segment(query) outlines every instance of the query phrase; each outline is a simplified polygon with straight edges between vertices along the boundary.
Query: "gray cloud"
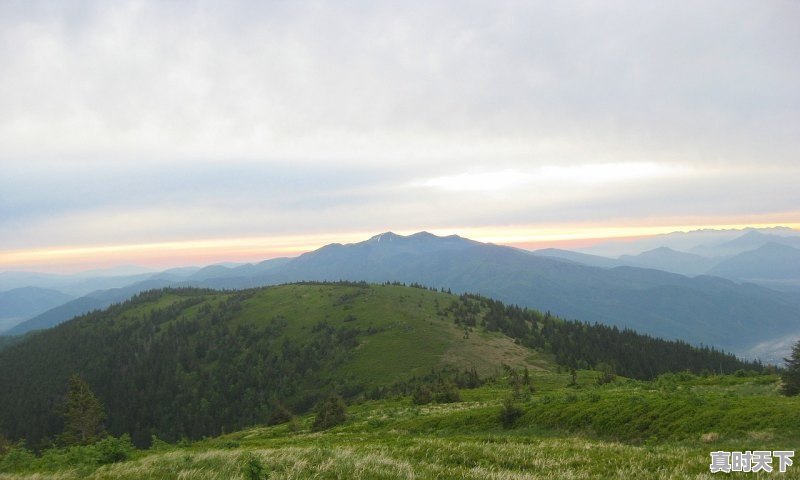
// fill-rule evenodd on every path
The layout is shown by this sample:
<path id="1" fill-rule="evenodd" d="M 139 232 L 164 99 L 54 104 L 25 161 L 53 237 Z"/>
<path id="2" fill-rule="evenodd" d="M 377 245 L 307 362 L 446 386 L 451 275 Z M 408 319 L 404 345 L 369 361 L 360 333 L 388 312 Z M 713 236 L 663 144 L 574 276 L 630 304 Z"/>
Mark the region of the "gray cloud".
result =
<path id="1" fill-rule="evenodd" d="M 624 222 L 634 218 L 796 213 L 800 128 L 800 4 L 789 2 L 716 1 L 704 2 L 209 2 L 91 2 L 7 1 L 0 3 L 0 223 L 0 249 L 87 242 L 102 234 L 112 242 L 335 229 L 369 230 L 570 221 Z M 649 164 L 698 170 L 679 178 L 651 178 L 589 186 L 567 179 L 554 185 L 536 183 L 543 166 Z M 446 190 L 425 181 L 472 172 L 519 172 L 527 181 L 488 192 Z"/>
<path id="2" fill-rule="evenodd" d="M 800 69 L 798 63 L 800 7 L 790 2 L 719 2 L 622 3 L 550 2 L 365 3 L 273 2 L 176 3 L 148 2 L 78 5 L 40 4 L 6 7 L 4 63 L 13 74 L 3 75 L 1 135 L 9 151 L 34 156 L 40 153 L 194 155 L 209 151 L 224 158 L 231 154 L 312 156 L 333 158 L 391 156 L 394 150 L 415 158 L 445 160 L 474 152 L 480 157 L 496 152 L 504 160 L 550 153 L 558 162 L 652 158 L 680 160 L 686 157 L 750 161 L 753 154 L 767 152 L 773 162 L 793 160 L 790 147 L 797 143 Z M 554 142 L 574 145 L 564 153 L 547 148 Z"/>

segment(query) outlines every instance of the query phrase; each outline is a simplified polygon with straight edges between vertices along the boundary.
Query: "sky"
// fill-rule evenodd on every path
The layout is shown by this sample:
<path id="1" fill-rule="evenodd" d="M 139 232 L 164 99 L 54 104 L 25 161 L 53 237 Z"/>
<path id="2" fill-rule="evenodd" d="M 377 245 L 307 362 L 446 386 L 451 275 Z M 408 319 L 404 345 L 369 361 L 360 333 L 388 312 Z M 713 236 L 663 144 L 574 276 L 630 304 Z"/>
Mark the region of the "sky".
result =
<path id="1" fill-rule="evenodd" d="M 800 225 L 800 3 L 793 1 L 463 1 L 241 1 L 207 2 L 0 0 L 0 270 L 73 271 L 125 263 L 157 267 L 259 259 L 296 254 L 332 242 L 354 242 L 384 231 L 454 233 L 484 241 L 527 246 L 578 246 L 608 238 L 639 236 L 698 228 Z"/>

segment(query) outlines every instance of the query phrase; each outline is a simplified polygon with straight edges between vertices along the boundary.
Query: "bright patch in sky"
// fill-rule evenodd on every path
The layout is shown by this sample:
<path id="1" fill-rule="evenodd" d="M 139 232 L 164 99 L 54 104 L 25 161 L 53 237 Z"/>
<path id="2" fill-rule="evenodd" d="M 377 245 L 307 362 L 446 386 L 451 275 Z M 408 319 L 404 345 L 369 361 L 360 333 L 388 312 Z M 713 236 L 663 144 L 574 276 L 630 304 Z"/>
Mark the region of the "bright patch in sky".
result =
<path id="1" fill-rule="evenodd" d="M 529 186 L 541 188 L 563 189 L 583 185 L 597 185 L 672 178 L 690 173 L 688 167 L 673 165 L 661 165 L 654 163 L 607 163 L 609 164 L 557 165 L 548 165 L 528 170 L 472 171 L 454 175 L 447 175 L 413 182 L 411 186 L 422 187 L 431 187 L 454 192 L 502 192 L 512 189 Z"/>
<path id="2" fill-rule="evenodd" d="M 461 192 L 466 192 L 501 191 L 522 186 L 528 183 L 532 179 L 532 175 L 511 170 L 502 170 L 504 171 L 484 172 L 470 172 L 453 175 L 443 176 L 425 180 L 413 182 L 411 186 L 439 188 L 446 191 Z"/>

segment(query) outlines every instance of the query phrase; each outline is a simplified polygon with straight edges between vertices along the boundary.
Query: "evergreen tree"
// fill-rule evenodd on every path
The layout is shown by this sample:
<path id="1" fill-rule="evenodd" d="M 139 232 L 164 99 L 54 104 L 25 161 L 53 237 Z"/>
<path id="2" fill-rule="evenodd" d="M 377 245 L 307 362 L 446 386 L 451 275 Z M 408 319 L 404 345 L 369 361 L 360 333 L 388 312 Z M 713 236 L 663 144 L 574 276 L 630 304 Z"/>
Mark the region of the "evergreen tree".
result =
<path id="1" fill-rule="evenodd" d="M 66 400 L 66 409 L 64 413 L 65 425 L 61 438 L 66 445 L 86 445 L 94 443 L 104 435 L 103 421 L 107 418 L 103 407 L 86 382 L 78 374 L 73 374 L 69 381 L 69 385 Z"/>
<path id="2" fill-rule="evenodd" d="M 786 367 L 782 375 L 782 393 L 788 396 L 792 396 L 800 394 L 800 340 L 793 346 L 791 357 L 784 359 L 786 363 Z"/>

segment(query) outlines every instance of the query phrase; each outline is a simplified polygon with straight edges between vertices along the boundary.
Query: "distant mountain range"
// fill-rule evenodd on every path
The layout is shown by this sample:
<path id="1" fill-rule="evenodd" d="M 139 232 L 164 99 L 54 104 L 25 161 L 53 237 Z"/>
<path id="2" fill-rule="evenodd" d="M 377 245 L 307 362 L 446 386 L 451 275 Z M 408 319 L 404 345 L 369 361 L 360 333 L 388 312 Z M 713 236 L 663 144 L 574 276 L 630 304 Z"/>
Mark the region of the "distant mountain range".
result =
<path id="1" fill-rule="evenodd" d="M 0 292 L 0 334 L 20 321 L 39 314 L 73 299 L 73 297 L 56 290 L 28 286 L 13 289 L 8 291 Z"/>
<path id="2" fill-rule="evenodd" d="M 236 289 L 308 280 L 362 280 L 370 282 L 401 281 L 451 289 L 456 292 L 476 292 L 507 302 L 550 311 L 566 317 L 627 327 L 658 336 L 717 346 L 745 355 L 751 348 L 800 334 L 800 295 L 709 276 L 688 277 L 642 266 L 652 266 L 669 263 L 699 270 L 702 263 L 695 255 L 668 249 L 659 249 L 633 258 L 611 259 L 564 251 L 530 252 L 515 248 L 482 243 L 455 236 L 439 237 L 423 231 L 407 237 L 388 232 L 354 244 L 331 244 L 295 258 L 285 258 L 232 267 L 217 265 L 194 271 L 165 272 L 117 290 L 97 292 L 34 318 L 15 327 L 9 333 L 20 333 L 57 324 L 86 309 L 102 308 L 144 290 L 166 286 L 191 286 L 221 289 Z M 765 245 L 767 253 L 775 254 L 773 246 Z M 752 264 L 743 262 L 738 274 Z M 625 262 L 638 263 L 636 268 Z M 781 358 L 762 358 L 777 361 Z M 713 268 L 722 268 L 723 262 Z"/>
<path id="3" fill-rule="evenodd" d="M 800 249 L 777 243 L 767 243 L 754 250 L 741 253 L 719 263 L 707 272 L 711 275 L 715 275 L 740 281 L 746 281 L 766 284 L 777 287 L 783 282 L 788 285 L 800 286 Z"/>
<path id="4" fill-rule="evenodd" d="M 0 272 L 0 292 L 22 287 L 34 287 L 58 291 L 76 298 L 85 295 L 96 290 L 123 287 L 152 277 L 155 273 L 140 273 L 132 275 L 124 275 L 90 274 L 86 272 L 70 275 L 47 274 L 43 273 L 10 271 L 12 272 Z"/>
<path id="5" fill-rule="evenodd" d="M 800 292 L 800 236 L 783 236 L 768 234 L 755 230 L 749 230 L 739 237 L 710 246 L 702 245 L 691 248 L 691 252 L 675 250 L 664 245 L 635 255 L 627 254 L 612 258 L 579 252 L 556 249 L 545 249 L 534 251 L 536 255 L 559 258 L 591 266 L 610 268 L 621 266 L 631 266 L 656 269 L 688 276 L 707 275 L 717 276 L 740 282 L 755 283 L 775 289 Z M 717 256 L 710 257 L 696 252 L 717 253 Z M 698 232 L 706 238 L 707 232 Z M 672 234 L 661 237 L 668 238 Z"/>
<path id="6" fill-rule="evenodd" d="M 624 255 L 635 255 L 661 247 L 665 247 L 682 252 L 693 253 L 708 257 L 719 257 L 733 255 L 757 248 L 769 242 L 778 243 L 784 243 L 790 246 L 800 247 L 796 242 L 800 241 L 800 231 L 785 227 L 774 227 L 770 228 L 751 228 L 722 230 L 712 229 L 706 229 L 657 235 L 634 240 L 615 240 L 597 243 L 589 247 L 578 249 L 582 253 L 614 258 Z M 740 241 L 744 236 L 748 239 Z"/>

